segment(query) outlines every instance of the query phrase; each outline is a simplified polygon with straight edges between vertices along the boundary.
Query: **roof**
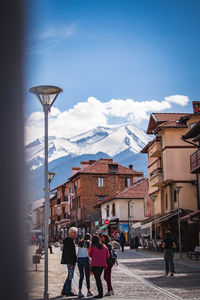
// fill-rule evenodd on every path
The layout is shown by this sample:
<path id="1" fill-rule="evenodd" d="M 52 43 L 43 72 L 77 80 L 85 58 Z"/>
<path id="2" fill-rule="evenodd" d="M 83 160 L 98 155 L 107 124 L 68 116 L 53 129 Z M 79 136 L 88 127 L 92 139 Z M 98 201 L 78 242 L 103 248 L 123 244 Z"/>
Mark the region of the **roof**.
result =
<path id="1" fill-rule="evenodd" d="M 143 178 L 143 179 L 137 182 L 131 186 L 116 194 L 105 198 L 106 199 L 97 204 L 96 207 L 115 199 L 144 199 L 144 197 L 148 197 L 148 180 L 147 178 Z"/>
<path id="2" fill-rule="evenodd" d="M 120 164 L 113 162 L 113 160 L 111 159 L 105 159 L 101 158 L 83 169 L 77 170 L 79 171 L 72 176 L 71 175 L 71 179 L 75 177 L 79 174 L 102 174 L 127 174 L 125 175 L 130 174 L 130 175 L 135 174 L 141 176 L 143 175 L 143 172 L 138 172 L 134 170 L 120 165 Z M 110 172 L 109 169 L 109 165 L 113 165 L 118 166 L 118 169 L 114 172 Z"/>
<path id="3" fill-rule="evenodd" d="M 181 126 L 188 127 L 183 123 L 179 123 L 179 120 L 183 117 L 191 115 L 192 114 L 186 113 L 152 113 L 150 117 L 148 126 L 147 131 L 148 134 L 150 134 L 154 133 L 155 129 L 158 127 L 158 129 L 162 128 L 164 126 L 170 128 L 176 128 Z M 161 125 L 162 123 L 162 127 L 159 127 L 157 126 Z M 165 125 L 163 124 L 164 122 L 165 124 Z"/>
<path id="4" fill-rule="evenodd" d="M 193 138 L 197 137 L 200 133 L 200 121 L 199 121 L 189 130 L 188 130 L 186 134 L 181 137 L 184 139 L 184 140 Z"/>

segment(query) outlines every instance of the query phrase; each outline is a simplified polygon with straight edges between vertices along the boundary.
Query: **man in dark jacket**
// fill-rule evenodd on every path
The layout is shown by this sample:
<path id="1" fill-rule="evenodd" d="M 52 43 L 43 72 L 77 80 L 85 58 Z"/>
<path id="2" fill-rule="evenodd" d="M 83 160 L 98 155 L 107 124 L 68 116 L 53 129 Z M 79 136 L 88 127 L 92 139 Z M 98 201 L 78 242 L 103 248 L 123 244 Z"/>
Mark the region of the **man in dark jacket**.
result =
<path id="1" fill-rule="evenodd" d="M 76 237 L 78 229 L 75 227 L 71 227 L 69 230 L 69 237 L 65 238 L 63 241 L 63 251 L 62 255 L 61 264 L 67 264 L 68 271 L 68 275 L 63 287 L 61 294 L 67 296 L 77 296 L 71 291 L 72 287 L 72 281 L 74 274 L 74 270 L 77 258 L 76 256 L 76 252 L 74 240 Z"/>

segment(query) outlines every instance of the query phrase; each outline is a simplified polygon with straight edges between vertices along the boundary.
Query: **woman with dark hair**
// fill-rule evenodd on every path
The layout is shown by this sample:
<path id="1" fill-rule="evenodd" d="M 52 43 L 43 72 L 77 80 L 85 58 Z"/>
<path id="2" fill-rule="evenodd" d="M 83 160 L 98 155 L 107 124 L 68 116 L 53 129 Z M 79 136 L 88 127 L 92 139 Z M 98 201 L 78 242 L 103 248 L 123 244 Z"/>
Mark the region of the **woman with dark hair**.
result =
<path id="1" fill-rule="evenodd" d="M 88 252 L 91 245 L 91 235 L 88 233 L 86 233 L 83 240 L 82 238 L 78 243 L 78 252 L 77 256 L 78 260 L 78 267 L 80 276 L 79 281 L 79 289 L 78 298 L 81 298 L 85 296 L 81 293 L 84 276 L 84 272 L 85 272 L 86 282 L 88 291 L 87 296 L 93 296 L 90 289 L 90 264 Z"/>
<path id="2" fill-rule="evenodd" d="M 170 270 L 170 276 L 173 276 L 174 272 L 175 274 L 174 258 L 173 249 L 176 248 L 176 245 L 171 236 L 170 231 L 166 232 L 166 236 L 162 244 L 162 248 L 164 248 L 164 252 L 165 270 L 165 276 L 167 276 Z"/>
<path id="3" fill-rule="evenodd" d="M 107 265 L 107 260 L 109 257 L 109 252 L 107 247 L 103 244 L 102 243 L 98 235 L 94 235 L 92 239 L 92 244 L 89 250 L 89 255 L 91 258 L 91 269 L 94 274 L 95 279 L 97 287 L 98 293 L 99 294 L 93 297 L 96 298 L 103 298 L 103 288 L 101 279 L 101 275 L 103 271 L 103 270 Z"/>
<path id="4" fill-rule="evenodd" d="M 105 295 L 105 296 L 109 296 L 114 295 L 114 294 L 111 282 L 111 272 L 113 265 L 109 260 L 109 257 L 107 261 L 107 266 L 104 270 L 104 278 L 107 284 L 107 287 L 108 291 Z M 102 236 L 102 240 L 103 244 L 105 244 L 108 249 L 110 256 L 111 256 L 112 245 L 111 245 L 109 236 L 107 235 L 109 234 L 103 234 Z"/>

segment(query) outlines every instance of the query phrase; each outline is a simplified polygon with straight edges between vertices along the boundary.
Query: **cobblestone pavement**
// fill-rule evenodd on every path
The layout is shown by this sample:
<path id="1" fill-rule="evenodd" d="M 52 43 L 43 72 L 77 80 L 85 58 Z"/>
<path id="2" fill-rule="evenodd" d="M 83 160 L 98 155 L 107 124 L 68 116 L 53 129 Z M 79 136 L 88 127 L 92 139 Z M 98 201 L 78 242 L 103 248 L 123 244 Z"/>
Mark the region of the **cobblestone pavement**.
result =
<path id="1" fill-rule="evenodd" d="M 147 250 L 141 250 L 138 252 L 126 248 L 124 253 L 117 251 L 119 265 L 116 268 L 114 265 L 112 272 L 112 283 L 115 295 L 106 298 L 114 300 L 120 299 L 132 299 L 136 300 L 145 299 L 151 300 L 158 299 L 166 300 L 171 299 L 200 299 L 200 261 L 189 261 L 185 256 L 180 260 L 176 253 L 176 274 L 172 277 L 164 277 L 164 271 L 163 254 L 159 253 L 151 252 Z M 54 254 L 49 256 L 49 299 L 73 299 L 77 297 L 68 297 L 68 298 L 60 296 L 60 293 L 67 274 L 65 266 L 60 264 L 60 250 L 57 248 L 53 248 Z M 43 299 L 44 273 L 44 259 L 41 259 L 41 262 L 38 266 L 38 271 L 34 271 L 34 267 L 31 262 L 31 255 L 29 250 L 28 277 L 29 279 L 28 283 L 29 299 L 38 300 Z M 74 291 L 78 292 L 78 268 L 76 268 L 73 284 Z M 94 276 L 91 276 L 91 290 L 97 295 L 97 291 Z M 104 289 L 104 293 L 107 291 L 105 282 L 102 275 L 102 280 Z M 82 291 L 86 296 L 86 291 L 85 280 Z"/>

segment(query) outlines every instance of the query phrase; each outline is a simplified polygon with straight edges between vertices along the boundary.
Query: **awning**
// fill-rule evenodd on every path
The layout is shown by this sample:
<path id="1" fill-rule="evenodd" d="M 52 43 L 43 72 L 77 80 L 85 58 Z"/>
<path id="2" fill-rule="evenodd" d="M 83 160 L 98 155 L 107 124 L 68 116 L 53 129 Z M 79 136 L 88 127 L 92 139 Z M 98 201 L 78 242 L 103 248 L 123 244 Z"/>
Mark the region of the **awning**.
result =
<path id="1" fill-rule="evenodd" d="M 104 226 L 99 227 L 99 230 L 102 230 L 107 228 L 107 225 L 102 225 Z"/>
<path id="2" fill-rule="evenodd" d="M 134 229 L 141 227 L 141 222 L 136 222 L 138 223 L 134 223 L 131 228 Z"/>
<path id="3" fill-rule="evenodd" d="M 142 224 L 141 226 L 141 230 L 146 228 L 150 228 L 151 227 L 153 222 L 148 222 L 150 223 Z"/>
<path id="4" fill-rule="evenodd" d="M 190 213 L 182 217 L 181 216 L 181 221 L 194 220 L 192 221 L 200 222 L 200 210 L 196 210 L 198 211 L 192 212 Z"/>

